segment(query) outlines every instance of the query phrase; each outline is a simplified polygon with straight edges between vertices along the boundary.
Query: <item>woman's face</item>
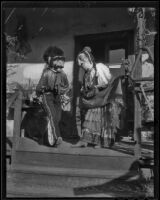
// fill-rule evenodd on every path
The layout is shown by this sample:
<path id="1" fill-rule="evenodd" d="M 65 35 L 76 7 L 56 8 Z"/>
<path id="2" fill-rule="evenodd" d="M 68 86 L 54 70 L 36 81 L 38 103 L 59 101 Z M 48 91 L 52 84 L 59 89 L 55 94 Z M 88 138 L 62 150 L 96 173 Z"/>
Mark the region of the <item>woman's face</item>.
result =
<path id="1" fill-rule="evenodd" d="M 78 65 L 81 67 L 86 71 L 92 68 L 93 67 L 93 63 L 90 62 L 88 58 L 87 56 L 86 58 L 86 55 L 82 53 L 82 55 L 81 53 L 78 57 Z"/>

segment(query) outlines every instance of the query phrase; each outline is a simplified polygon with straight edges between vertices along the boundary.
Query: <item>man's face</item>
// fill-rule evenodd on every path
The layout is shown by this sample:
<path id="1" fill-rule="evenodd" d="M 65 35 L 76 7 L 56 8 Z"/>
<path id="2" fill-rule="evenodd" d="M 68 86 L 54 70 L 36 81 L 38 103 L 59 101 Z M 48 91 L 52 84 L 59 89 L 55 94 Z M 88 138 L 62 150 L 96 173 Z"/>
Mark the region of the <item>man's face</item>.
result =
<path id="1" fill-rule="evenodd" d="M 50 66 L 54 68 L 56 70 L 64 68 L 64 64 L 65 62 L 64 58 L 59 56 L 58 58 L 58 56 L 54 58 L 51 57 L 50 59 L 50 63 L 49 61 Z"/>

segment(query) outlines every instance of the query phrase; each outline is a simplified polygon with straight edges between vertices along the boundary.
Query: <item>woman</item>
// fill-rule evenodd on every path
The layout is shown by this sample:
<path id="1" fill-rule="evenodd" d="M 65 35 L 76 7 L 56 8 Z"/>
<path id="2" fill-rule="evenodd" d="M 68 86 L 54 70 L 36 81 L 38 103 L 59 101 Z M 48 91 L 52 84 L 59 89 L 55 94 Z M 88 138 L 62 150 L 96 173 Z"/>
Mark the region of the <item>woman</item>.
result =
<path id="1" fill-rule="evenodd" d="M 89 47 L 85 47 L 78 55 L 77 58 L 77 62 L 79 66 L 83 68 L 85 72 L 81 89 L 80 96 L 81 119 L 81 132 L 82 136 L 79 142 L 75 145 L 72 146 L 75 147 L 85 147 L 89 144 L 92 144 L 96 148 L 100 147 L 101 144 L 104 143 L 104 139 L 105 133 L 107 129 L 106 120 L 107 122 L 107 113 L 108 111 L 106 107 L 105 103 L 99 103 L 99 99 L 97 99 L 97 98 L 101 92 L 101 95 L 105 89 L 109 86 L 108 85 L 112 78 L 109 68 L 105 65 L 101 63 L 96 64 L 93 56 Z M 91 102 L 86 104 L 88 106 L 85 106 L 85 102 Z"/>

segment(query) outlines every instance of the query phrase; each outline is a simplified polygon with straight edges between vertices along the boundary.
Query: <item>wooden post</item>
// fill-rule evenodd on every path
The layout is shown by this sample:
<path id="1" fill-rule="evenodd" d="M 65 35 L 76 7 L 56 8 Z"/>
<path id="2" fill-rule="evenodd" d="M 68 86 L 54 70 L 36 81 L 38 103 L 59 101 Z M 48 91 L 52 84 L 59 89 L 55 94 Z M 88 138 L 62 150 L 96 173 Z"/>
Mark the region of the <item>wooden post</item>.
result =
<path id="1" fill-rule="evenodd" d="M 134 97 L 134 106 L 135 104 L 134 113 L 134 139 L 136 143 L 135 144 L 134 154 L 136 158 L 140 158 L 141 156 L 141 109 L 140 104 L 135 94 Z"/>
<path id="2" fill-rule="evenodd" d="M 13 157 L 11 157 L 12 161 L 12 165 L 16 160 L 16 151 L 18 147 L 20 138 L 20 134 L 21 122 L 22 106 L 22 93 L 20 90 L 17 98 L 15 102 L 14 113 L 14 123 L 13 138 L 12 154 L 11 156 Z"/>
<path id="3" fill-rule="evenodd" d="M 16 91 L 11 97 L 8 101 L 7 104 L 7 109 L 9 109 L 10 108 L 17 97 L 18 96 L 18 92 Z"/>
<path id="4" fill-rule="evenodd" d="M 143 37 L 144 29 L 143 31 L 144 15 L 144 9 L 142 8 L 138 8 L 137 11 L 137 31 L 137 42 L 138 40 L 137 48 L 139 52 L 136 56 L 136 64 L 134 70 L 134 78 L 136 79 L 141 78 L 142 74 L 142 59 L 141 59 L 143 44 Z M 134 96 L 134 139 L 136 143 L 135 145 L 134 154 L 136 158 L 140 158 L 141 156 L 141 108 L 140 103 L 135 94 Z M 141 99 L 141 95 L 139 94 L 140 95 L 140 99 Z"/>

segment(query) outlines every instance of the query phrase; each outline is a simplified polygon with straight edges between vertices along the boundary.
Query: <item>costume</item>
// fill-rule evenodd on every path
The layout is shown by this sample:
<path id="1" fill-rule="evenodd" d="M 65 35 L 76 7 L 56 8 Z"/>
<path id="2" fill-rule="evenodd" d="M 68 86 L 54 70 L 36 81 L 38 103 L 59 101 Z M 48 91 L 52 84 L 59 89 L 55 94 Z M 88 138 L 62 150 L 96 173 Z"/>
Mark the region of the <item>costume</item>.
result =
<path id="1" fill-rule="evenodd" d="M 81 109 L 81 130 L 82 135 L 81 140 L 82 141 L 96 145 L 100 145 L 100 143 L 107 146 L 107 141 L 106 143 L 105 138 L 107 139 L 108 135 L 111 130 L 111 126 L 117 128 L 119 125 L 118 104 L 114 103 L 113 99 L 115 98 L 113 94 L 117 89 L 117 95 L 120 90 L 120 97 L 122 97 L 122 93 L 121 89 L 119 79 L 114 80 L 112 76 L 108 67 L 101 63 L 99 63 L 89 71 L 84 74 L 82 87 L 81 92 L 79 105 Z M 123 105 L 122 98 L 116 98 L 118 102 L 118 99 Z M 109 102 L 112 102 L 112 109 L 110 106 Z M 114 120 L 111 119 L 114 115 Z M 117 124 L 113 125 L 114 121 Z"/>
<path id="2" fill-rule="evenodd" d="M 66 75 L 62 70 L 59 72 L 50 67 L 45 67 L 36 89 L 37 96 L 43 94 L 42 98 L 43 104 L 44 107 L 50 120 L 51 125 L 52 129 L 52 133 L 54 137 L 55 141 L 56 141 L 59 136 L 60 138 L 60 130 L 59 125 L 61 118 L 61 95 L 63 95 L 68 89 L 69 85 L 68 80 Z"/>

